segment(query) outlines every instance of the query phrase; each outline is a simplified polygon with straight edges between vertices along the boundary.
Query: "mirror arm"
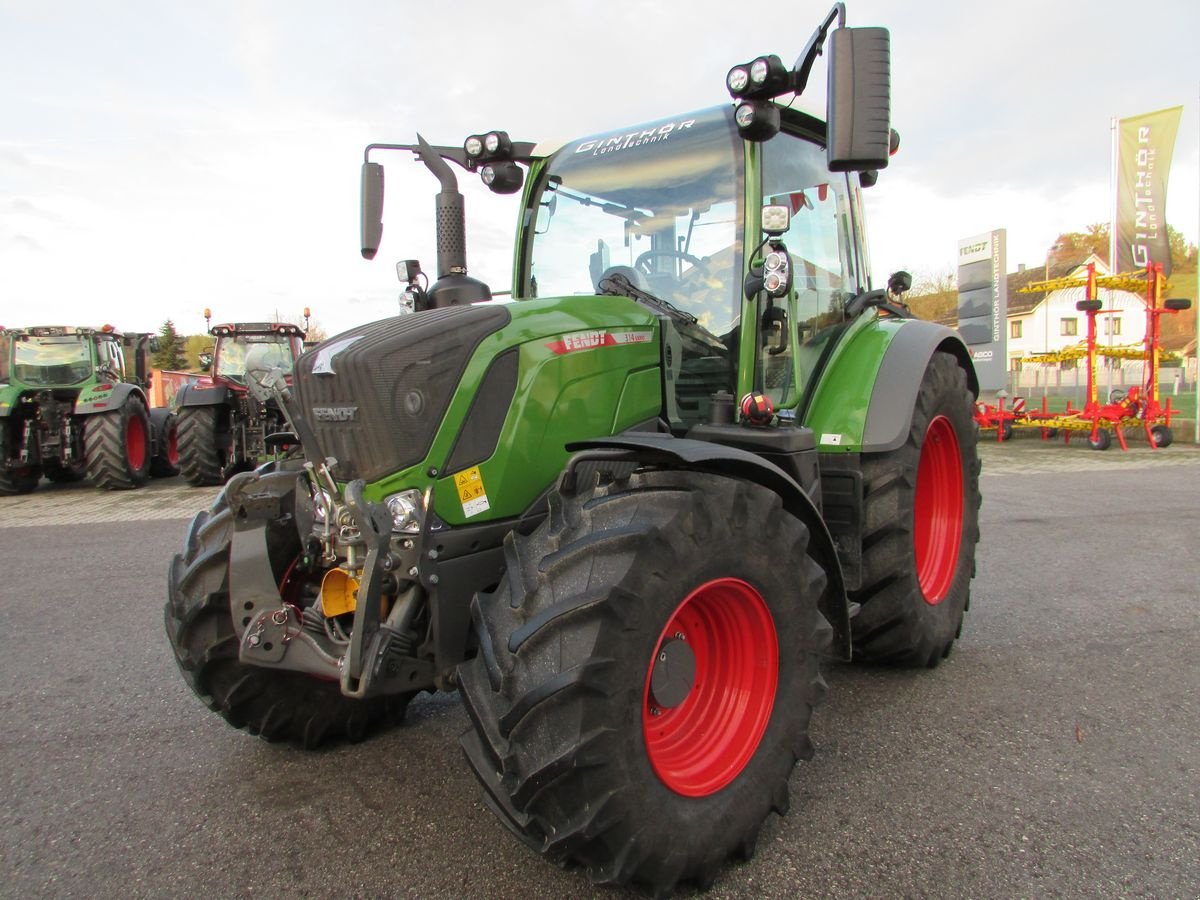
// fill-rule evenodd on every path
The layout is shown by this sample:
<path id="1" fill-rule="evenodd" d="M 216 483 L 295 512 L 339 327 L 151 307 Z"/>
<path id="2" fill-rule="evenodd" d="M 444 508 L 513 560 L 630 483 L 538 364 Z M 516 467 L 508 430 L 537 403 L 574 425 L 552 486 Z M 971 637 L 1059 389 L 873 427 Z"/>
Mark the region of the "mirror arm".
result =
<path id="1" fill-rule="evenodd" d="M 815 31 L 794 65 L 792 75 L 793 82 L 792 89 L 797 96 L 801 95 L 805 89 L 816 59 L 822 53 L 823 45 L 833 21 L 837 18 L 839 27 L 845 27 L 846 12 L 844 2 L 839 2 L 834 5 L 821 26 Z"/>

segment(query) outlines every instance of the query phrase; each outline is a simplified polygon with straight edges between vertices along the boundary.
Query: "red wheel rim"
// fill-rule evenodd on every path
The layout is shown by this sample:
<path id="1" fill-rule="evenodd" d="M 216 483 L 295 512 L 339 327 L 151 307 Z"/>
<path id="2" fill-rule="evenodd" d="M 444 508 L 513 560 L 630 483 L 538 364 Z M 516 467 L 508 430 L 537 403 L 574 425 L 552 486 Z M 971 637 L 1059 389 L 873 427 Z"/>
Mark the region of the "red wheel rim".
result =
<path id="1" fill-rule="evenodd" d="M 144 421 L 138 416 L 131 414 L 127 420 L 125 437 L 127 461 L 132 471 L 140 471 L 146 463 L 146 431 Z"/>
<path id="2" fill-rule="evenodd" d="M 926 432 L 917 473 L 915 504 L 914 544 L 918 582 L 926 602 L 932 605 L 940 603 L 948 594 L 955 575 L 962 537 L 963 503 L 963 477 L 959 446 L 953 426 L 945 416 L 937 416 L 930 423 Z"/>
<path id="3" fill-rule="evenodd" d="M 659 637 L 645 679 L 642 714 L 643 734 L 650 763 L 663 783 L 678 794 L 695 797 L 711 795 L 731 783 L 753 757 L 770 720 L 778 682 L 779 649 L 773 618 L 759 591 L 740 579 L 724 578 L 708 582 L 692 591 L 675 610 Z M 661 708 L 651 692 L 651 678 L 656 660 L 666 641 L 684 639 L 695 657 L 695 678 L 685 699 L 673 708 Z"/>

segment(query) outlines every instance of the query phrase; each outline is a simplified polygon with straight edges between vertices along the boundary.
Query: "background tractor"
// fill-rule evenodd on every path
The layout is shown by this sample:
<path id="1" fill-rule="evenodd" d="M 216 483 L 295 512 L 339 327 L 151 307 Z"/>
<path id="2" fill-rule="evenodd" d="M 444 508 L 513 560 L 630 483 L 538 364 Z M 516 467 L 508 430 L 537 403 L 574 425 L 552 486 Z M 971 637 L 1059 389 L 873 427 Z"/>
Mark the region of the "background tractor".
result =
<path id="1" fill-rule="evenodd" d="M 889 38 L 884 28 L 846 28 L 840 3 L 819 27 L 793 68 L 768 55 L 730 69 L 726 84 L 736 103 L 552 145 L 521 143 L 498 131 L 469 136 L 461 146 L 369 145 L 363 172 L 363 255 L 374 257 L 382 234 L 383 168 L 370 157 L 387 150 L 415 155 L 437 179 L 438 279 L 428 287 L 415 260 L 401 265 L 415 312 L 335 335 L 299 359 L 290 388 L 277 371 L 258 381 L 282 398 L 302 454 L 232 478 L 211 509 L 196 516 L 170 569 L 166 629 L 184 677 L 203 702 L 237 728 L 304 746 L 362 735 L 399 717 L 414 692 L 460 689 L 472 725 L 461 742 L 491 808 L 515 835 L 548 858 L 580 864 L 597 883 L 638 883 L 664 894 L 684 880 L 709 885 L 729 857 L 749 857 L 766 815 L 786 812 L 793 765 L 810 754 L 809 717 L 827 692 L 818 667 L 823 655 L 913 666 L 936 666 L 959 635 L 974 569 L 979 488 L 973 403 L 978 384 L 965 346 L 953 330 L 914 319 L 868 278 L 860 192 L 886 164 L 897 140 L 889 125 Z M 494 192 L 522 192 L 511 302 L 492 302 L 490 288 L 467 275 L 462 198 L 450 163 L 477 174 Z M 830 65 L 825 121 L 775 99 L 800 93 L 824 48 Z"/>
<path id="2" fill-rule="evenodd" d="M 20 329 L 0 329 L 0 495 L 31 492 L 43 475 L 54 482 L 70 482 L 87 477 L 103 489 L 131 489 L 142 485 L 151 478 L 177 475 L 176 420 L 169 408 L 150 409 L 147 394 L 150 384 L 149 353 L 156 338 L 149 334 L 116 332 L 110 325 L 97 329 L 62 326 L 43 326 Z"/>
<path id="3" fill-rule="evenodd" d="M 291 323 L 237 323 L 217 325 L 208 329 L 215 340 L 208 379 L 183 387 L 176 396 L 175 405 L 179 418 L 179 465 L 184 478 L 194 486 L 221 484 L 235 473 L 246 471 L 286 450 L 286 425 L 275 397 L 253 390 L 254 380 L 249 373 L 276 370 L 289 374 L 302 351 L 310 310 L 304 309 L 305 329 Z M 206 325 L 210 323 L 210 310 L 205 310 Z"/>

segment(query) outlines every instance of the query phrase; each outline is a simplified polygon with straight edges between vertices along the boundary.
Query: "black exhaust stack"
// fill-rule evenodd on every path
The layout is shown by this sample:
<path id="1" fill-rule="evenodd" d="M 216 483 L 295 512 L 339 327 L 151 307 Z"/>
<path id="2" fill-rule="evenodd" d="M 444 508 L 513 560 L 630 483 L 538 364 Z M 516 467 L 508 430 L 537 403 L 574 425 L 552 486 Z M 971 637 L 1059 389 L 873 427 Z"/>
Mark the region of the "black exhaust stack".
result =
<path id="1" fill-rule="evenodd" d="M 418 155 L 427 168 L 440 181 L 441 189 L 436 198 L 437 281 L 428 289 L 428 308 L 438 308 L 490 300 L 492 296 L 488 285 L 467 275 L 466 255 L 464 198 L 458 189 L 456 177 L 442 156 L 418 134 Z"/>

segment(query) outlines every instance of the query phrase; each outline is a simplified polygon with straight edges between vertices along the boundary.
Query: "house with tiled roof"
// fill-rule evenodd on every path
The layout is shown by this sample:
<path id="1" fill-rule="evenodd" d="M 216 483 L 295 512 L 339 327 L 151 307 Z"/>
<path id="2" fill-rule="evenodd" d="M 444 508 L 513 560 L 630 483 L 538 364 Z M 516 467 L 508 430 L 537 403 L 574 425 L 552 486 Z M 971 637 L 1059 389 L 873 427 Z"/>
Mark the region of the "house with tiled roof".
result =
<path id="1" fill-rule="evenodd" d="M 1098 275 L 1109 274 L 1104 261 L 1094 254 L 1081 261 L 1023 271 L 1010 275 L 1007 320 L 1007 354 L 1010 371 L 1019 371 L 1024 358 L 1034 354 L 1053 353 L 1084 344 L 1087 334 L 1087 315 L 1076 308 L 1076 302 L 1086 299 L 1085 286 L 1064 288 L 1047 292 L 1022 293 L 1020 289 L 1036 282 L 1065 277 L 1082 279 L 1086 277 L 1088 264 L 1094 264 Z M 1101 288 L 1098 295 L 1105 305 L 1097 315 L 1097 341 L 1101 348 L 1143 344 L 1146 332 L 1145 304 L 1142 297 L 1129 291 Z M 1072 365 L 1064 364 L 1062 368 L 1071 369 Z"/>

